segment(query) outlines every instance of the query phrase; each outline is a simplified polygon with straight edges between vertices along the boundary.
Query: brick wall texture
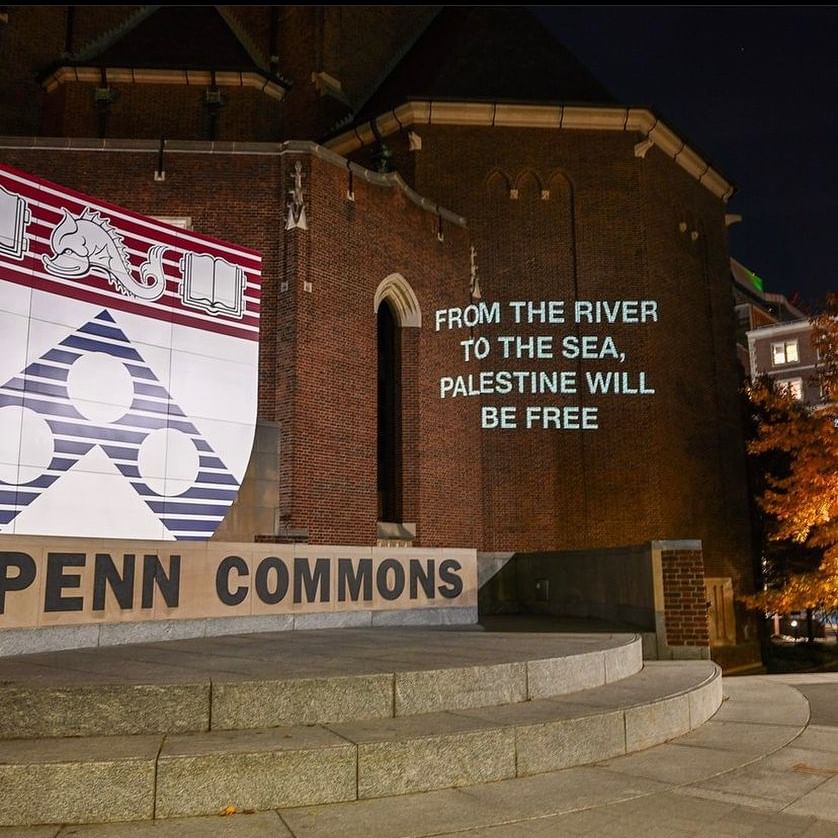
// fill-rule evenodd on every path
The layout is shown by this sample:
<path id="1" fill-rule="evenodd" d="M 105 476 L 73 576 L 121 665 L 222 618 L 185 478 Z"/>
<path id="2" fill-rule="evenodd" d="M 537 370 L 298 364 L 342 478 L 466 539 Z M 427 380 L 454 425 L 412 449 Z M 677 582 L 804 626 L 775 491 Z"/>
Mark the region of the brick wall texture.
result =
<path id="1" fill-rule="evenodd" d="M 724 205 L 655 146 L 641 159 L 632 152 L 641 136 L 617 131 L 418 125 L 422 151 L 408 151 L 407 130 L 387 138 L 398 172 L 418 193 L 468 219 L 466 228 L 439 221 L 434 210 L 420 207 L 401 189 L 354 176 L 355 201 L 348 201 L 346 162 L 335 164 L 310 153 L 211 145 L 201 90 L 172 85 L 118 88 L 108 124 L 111 136 L 150 141 L 132 151 L 84 151 L 59 142 L 29 149 L 3 142 L 0 159 L 20 168 L 150 215 L 191 216 L 196 230 L 259 249 L 264 259 L 259 416 L 279 428 L 280 452 L 275 502 L 280 526 L 304 530 L 315 543 L 369 544 L 376 539 L 376 288 L 391 273 L 404 276 L 418 299 L 423 326 L 402 330 L 403 520 L 417 523 L 417 545 L 473 546 L 486 551 L 542 551 L 610 547 L 656 540 L 702 539 L 707 574 L 733 577 L 737 590 L 750 589 L 752 576 Z M 611 335 L 627 360 L 617 367 L 633 377 L 643 370 L 655 395 L 538 397 L 538 403 L 598 406 L 600 430 L 480 430 L 481 405 L 527 406 L 532 397 L 439 398 L 439 377 L 506 369 L 614 370 L 615 361 L 464 360 L 460 340 L 509 334 L 509 324 L 475 326 L 472 330 L 434 331 L 434 311 L 469 304 L 469 247 L 475 246 L 484 301 L 565 300 L 656 300 L 660 320 L 642 325 L 515 327 L 514 334 Z M 281 104 L 251 89 L 224 88 L 217 139 L 239 142 L 321 137 L 337 100 L 316 91 L 311 72 L 342 75 L 349 99 L 361 100 L 427 13 L 379 7 L 280 7 L 276 55 L 295 86 Z M 94 138 L 98 127 L 90 84 L 70 83 L 47 95 L 34 79 L 64 49 L 67 7 L 9 7 L 9 21 L 0 28 L 0 134 Z M 283 230 L 291 171 L 296 161 L 302 162 L 309 230 Z M 239 24 L 265 57 L 272 53 L 266 7 L 230 7 Z M 161 134 L 200 143 L 189 152 L 166 152 L 166 182 L 154 182 L 155 141 Z M 90 11 L 79 6 L 74 37 L 88 41 L 96 35 Z M 676 554 L 670 561 L 674 593 L 690 561 Z M 681 642 L 706 641 L 706 631 L 685 620 Z M 127 6 L 102 13 L 103 27 L 115 26 L 133 10 Z M 359 50 L 365 24 L 382 33 L 373 50 Z M 372 165 L 370 148 L 352 155 L 362 165 Z M 251 539 L 265 532 L 229 533 Z"/>
<path id="2" fill-rule="evenodd" d="M 704 580 L 704 565 L 701 551 L 676 550 L 663 552 L 661 556 L 663 580 L 666 641 L 670 646 L 709 646 L 708 613 Z"/>

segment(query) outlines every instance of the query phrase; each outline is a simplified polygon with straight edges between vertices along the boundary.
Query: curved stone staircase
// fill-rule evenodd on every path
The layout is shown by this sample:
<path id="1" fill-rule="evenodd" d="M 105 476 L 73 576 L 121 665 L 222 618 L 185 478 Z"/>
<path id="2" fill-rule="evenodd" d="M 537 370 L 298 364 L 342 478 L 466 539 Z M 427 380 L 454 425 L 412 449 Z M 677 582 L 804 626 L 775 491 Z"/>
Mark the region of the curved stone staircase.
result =
<path id="1" fill-rule="evenodd" d="M 249 811 L 387 797 L 534 775 L 610 758 L 653 746 L 698 727 L 718 709 L 722 699 L 720 671 L 710 661 L 642 663 L 639 637 L 631 635 L 539 635 L 394 629 L 344 630 L 207 639 L 33 655 L 0 661 L 0 825 L 91 823 L 216 814 L 227 807 Z"/>

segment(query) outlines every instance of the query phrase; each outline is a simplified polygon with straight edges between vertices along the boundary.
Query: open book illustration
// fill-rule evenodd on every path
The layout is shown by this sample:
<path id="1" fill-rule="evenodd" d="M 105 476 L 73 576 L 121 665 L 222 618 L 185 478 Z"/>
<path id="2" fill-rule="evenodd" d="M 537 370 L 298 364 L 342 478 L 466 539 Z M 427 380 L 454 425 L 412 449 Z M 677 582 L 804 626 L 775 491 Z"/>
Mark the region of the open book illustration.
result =
<path id="1" fill-rule="evenodd" d="M 232 264 L 221 258 L 205 254 L 188 253 L 181 259 L 180 266 L 182 272 L 181 289 L 181 299 L 186 306 L 203 310 L 214 315 L 222 314 L 238 318 L 243 316 L 245 306 L 244 295 L 246 284 L 245 272 L 240 267 Z"/>
<path id="2" fill-rule="evenodd" d="M 26 201 L 21 197 L 0 186 L 0 253 L 15 259 L 22 260 L 27 248 L 27 243 L 24 233 L 26 226 L 30 219 L 31 214 Z"/>

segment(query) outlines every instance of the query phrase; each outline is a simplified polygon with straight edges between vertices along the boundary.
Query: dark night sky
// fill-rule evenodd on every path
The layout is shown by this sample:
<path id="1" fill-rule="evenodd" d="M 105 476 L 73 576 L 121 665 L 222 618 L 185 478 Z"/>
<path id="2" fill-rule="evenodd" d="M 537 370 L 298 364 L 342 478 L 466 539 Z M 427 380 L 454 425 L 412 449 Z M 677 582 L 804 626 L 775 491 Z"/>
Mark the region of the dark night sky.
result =
<path id="1" fill-rule="evenodd" d="M 533 10 L 563 44 L 624 104 L 648 106 L 739 187 L 729 204 L 729 211 L 743 215 L 743 221 L 729 229 L 731 254 L 763 278 L 766 290 L 790 295 L 797 291 L 810 308 L 817 308 L 827 290 L 838 291 L 838 275 L 834 270 L 838 233 L 838 8 L 799 8 L 538 7 Z"/>

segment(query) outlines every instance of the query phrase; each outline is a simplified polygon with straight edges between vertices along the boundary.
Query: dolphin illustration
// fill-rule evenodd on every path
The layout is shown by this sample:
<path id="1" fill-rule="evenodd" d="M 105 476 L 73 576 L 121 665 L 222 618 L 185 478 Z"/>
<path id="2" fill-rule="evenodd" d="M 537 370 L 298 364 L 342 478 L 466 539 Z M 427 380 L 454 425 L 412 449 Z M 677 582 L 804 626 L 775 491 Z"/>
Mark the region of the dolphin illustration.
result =
<path id="1" fill-rule="evenodd" d="M 78 218 L 64 209 L 62 221 L 52 230 L 50 241 L 53 256 L 42 255 L 43 263 L 47 271 L 55 275 L 68 278 L 85 276 L 91 273 L 103 276 L 123 294 L 148 301 L 156 300 L 164 293 L 166 284 L 162 261 L 165 246 L 160 245 L 150 248 L 146 262 L 139 268 L 140 279 L 135 278 L 122 237 L 99 213 L 86 208 Z"/>

